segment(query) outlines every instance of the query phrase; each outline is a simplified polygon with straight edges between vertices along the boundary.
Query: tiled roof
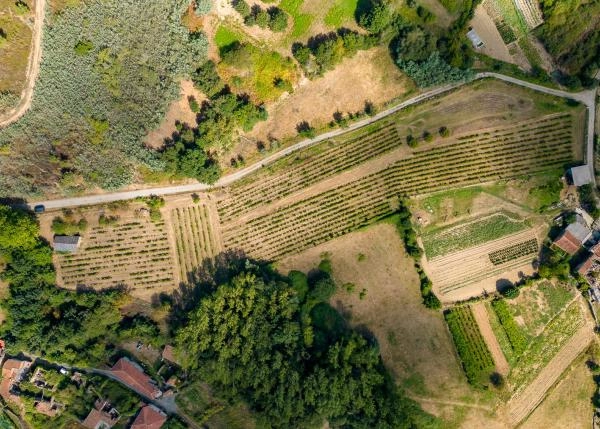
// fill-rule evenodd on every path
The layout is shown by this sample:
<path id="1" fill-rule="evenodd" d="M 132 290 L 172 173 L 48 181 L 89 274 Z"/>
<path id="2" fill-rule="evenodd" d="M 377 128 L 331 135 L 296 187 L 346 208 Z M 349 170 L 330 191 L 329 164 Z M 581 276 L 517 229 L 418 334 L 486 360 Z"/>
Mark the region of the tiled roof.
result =
<path id="1" fill-rule="evenodd" d="M 582 275 L 583 275 L 587 274 L 590 269 L 593 265 L 594 257 L 593 255 L 589 255 L 577 268 L 577 272 Z"/>
<path id="2" fill-rule="evenodd" d="M 162 358 L 170 362 L 178 364 L 178 361 L 176 357 L 175 358 L 174 350 L 173 346 L 169 345 L 166 345 L 163 350 L 162 354 Z"/>
<path id="3" fill-rule="evenodd" d="M 110 428 L 114 425 L 115 421 L 111 420 L 110 416 L 95 409 L 92 409 L 86 418 L 82 423 L 83 426 L 89 429 L 101 429 Z"/>
<path id="4" fill-rule="evenodd" d="M 554 244 L 563 250 L 567 253 L 572 255 L 576 253 L 580 247 L 582 243 L 566 229 L 554 242 Z"/>
<path id="5" fill-rule="evenodd" d="M 167 416 L 161 411 L 153 405 L 147 405 L 142 408 L 139 413 L 132 425 L 130 429 L 160 429 L 167 419 Z"/>
<path id="6" fill-rule="evenodd" d="M 111 370 L 116 377 L 124 383 L 141 394 L 150 398 L 154 398 L 160 395 L 160 391 L 155 384 L 152 383 L 152 379 L 147 375 L 143 371 L 139 366 L 127 358 L 123 357 L 112 368 Z"/>

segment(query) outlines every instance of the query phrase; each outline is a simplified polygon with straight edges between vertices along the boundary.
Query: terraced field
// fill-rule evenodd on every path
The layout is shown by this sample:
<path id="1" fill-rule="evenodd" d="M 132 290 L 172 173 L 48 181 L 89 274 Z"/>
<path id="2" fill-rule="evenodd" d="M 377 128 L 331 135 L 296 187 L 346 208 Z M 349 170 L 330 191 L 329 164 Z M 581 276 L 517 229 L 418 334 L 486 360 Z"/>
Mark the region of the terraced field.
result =
<path id="1" fill-rule="evenodd" d="M 167 289 L 172 289 L 174 285 L 174 273 L 171 249 L 163 222 L 153 223 L 149 219 L 132 217 L 115 226 L 92 226 L 84 236 L 81 247 L 76 254 L 57 254 L 59 283 L 72 289 L 80 285 L 97 288 L 105 288 L 123 284 L 131 288 L 134 294 L 144 295 Z"/>
<path id="2" fill-rule="evenodd" d="M 323 178 L 321 167 L 312 163 L 288 170 L 284 178 L 280 174 L 275 182 L 258 181 L 249 184 L 255 191 L 228 197 L 218 205 L 223 227 L 224 246 L 228 248 L 242 248 L 255 257 L 276 259 L 284 255 L 302 250 L 359 228 L 393 212 L 393 200 L 400 195 L 414 195 L 454 188 L 539 172 L 562 166 L 572 160 L 573 118 L 570 114 L 553 114 L 539 118 L 520 122 L 514 125 L 455 136 L 446 143 L 419 147 L 408 155 L 402 154 L 387 167 L 348 183 L 341 183 L 327 191 L 278 206 L 270 212 L 253 217 L 250 208 L 256 205 L 269 203 Z M 361 157 L 355 152 L 346 152 L 334 149 L 319 156 L 328 160 L 325 165 L 332 165 L 336 158 Z M 249 212 L 239 223 L 232 217 Z M 387 133 L 380 138 L 388 139 Z"/>
<path id="3" fill-rule="evenodd" d="M 181 279 L 186 279 L 189 273 L 193 271 L 201 265 L 205 259 L 213 257 L 220 251 L 221 247 L 218 236 L 211 226 L 211 222 L 209 208 L 206 203 L 201 204 L 175 208 L 171 210 L 171 221 L 174 231 L 178 262 Z"/>

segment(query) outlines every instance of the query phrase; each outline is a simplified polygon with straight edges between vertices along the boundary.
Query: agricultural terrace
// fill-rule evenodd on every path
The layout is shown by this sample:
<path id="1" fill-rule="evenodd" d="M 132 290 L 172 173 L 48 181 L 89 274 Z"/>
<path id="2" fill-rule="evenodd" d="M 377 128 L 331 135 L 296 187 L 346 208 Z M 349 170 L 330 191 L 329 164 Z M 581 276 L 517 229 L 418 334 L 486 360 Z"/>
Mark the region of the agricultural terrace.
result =
<path id="1" fill-rule="evenodd" d="M 58 283 L 68 288 L 75 288 L 80 285 L 101 289 L 123 284 L 129 287 L 134 295 L 148 297 L 154 293 L 172 289 L 175 284 L 175 277 L 172 250 L 168 238 L 165 224 L 162 220 L 154 222 L 149 219 L 146 212 L 138 212 L 120 217 L 117 224 L 101 225 L 92 219 L 87 230 L 83 235 L 81 247 L 75 254 L 56 254 Z"/>
<path id="2" fill-rule="evenodd" d="M 491 355 L 477 324 L 470 307 L 457 307 L 451 310 L 445 311 L 445 317 L 466 375 L 470 383 L 474 385 L 489 384 L 490 376 L 494 370 L 494 363 Z"/>
<path id="3" fill-rule="evenodd" d="M 541 172 L 556 168 L 574 160 L 574 143 L 581 140 L 575 124 L 582 110 L 561 104 L 567 112 L 546 114 L 539 117 L 506 124 L 512 117 L 521 115 L 508 113 L 499 106 L 508 100 L 502 95 L 487 96 L 475 91 L 476 99 L 491 108 L 485 124 L 504 123 L 490 128 L 474 130 L 469 127 L 482 125 L 483 120 L 469 120 L 465 112 L 471 113 L 474 106 L 467 101 L 453 100 L 458 92 L 446 97 L 448 104 L 433 100 L 433 112 L 415 112 L 420 106 L 407 113 L 412 119 L 407 126 L 400 126 L 402 114 L 384 120 L 381 129 L 368 129 L 364 133 L 376 135 L 374 143 L 358 145 L 357 133 L 339 143 L 329 141 L 308 150 L 312 155 L 303 159 L 303 154 L 292 154 L 268 171 L 264 171 L 231 188 L 228 196 L 217 202 L 223 226 L 224 247 L 244 249 L 255 257 L 272 259 L 310 247 L 368 224 L 393 212 L 393 200 L 400 194 L 415 195 Z M 435 130 L 445 123 L 454 123 L 454 136 L 447 138 L 437 138 L 431 143 L 423 142 L 411 150 L 406 148 L 403 137 L 417 130 Z M 561 109 L 557 104 L 538 103 L 539 107 L 523 99 L 510 106 L 530 106 L 524 111 L 555 111 Z M 341 175 L 314 188 L 303 189 L 341 171 L 348 176 Z M 275 201 L 271 206 L 261 207 L 252 214 L 251 208 Z M 385 153 L 387 145 L 395 141 L 397 148 Z M 284 174 L 280 168 L 297 160 Z M 436 106 L 448 115 L 435 116 Z M 492 115 L 494 105 L 505 114 Z M 361 166 L 354 160 L 363 161 L 367 157 L 372 158 Z M 396 119 L 395 126 L 384 125 Z M 293 192 L 298 192 L 298 198 L 292 198 Z M 385 156 L 376 158 L 383 151 Z M 375 153 L 370 152 L 375 145 Z"/>
<path id="4" fill-rule="evenodd" d="M 18 2 L 11 0 L 0 0 L 0 58 L 3 58 L 0 62 L 0 113 L 17 104 L 19 100 L 25 83 L 32 35 L 33 19 L 32 9 L 33 5 L 33 0 Z"/>
<path id="5" fill-rule="evenodd" d="M 175 242 L 180 278 L 184 279 L 188 278 L 189 274 L 202 265 L 205 259 L 213 257 L 220 252 L 222 247 L 218 233 L 218 229 L 214 228 L 214 217 L 209 202 L 203 200 L 196 204 L 179 204 L 169 209 L 169 216 L 164 220 L 172 225 Z"/>

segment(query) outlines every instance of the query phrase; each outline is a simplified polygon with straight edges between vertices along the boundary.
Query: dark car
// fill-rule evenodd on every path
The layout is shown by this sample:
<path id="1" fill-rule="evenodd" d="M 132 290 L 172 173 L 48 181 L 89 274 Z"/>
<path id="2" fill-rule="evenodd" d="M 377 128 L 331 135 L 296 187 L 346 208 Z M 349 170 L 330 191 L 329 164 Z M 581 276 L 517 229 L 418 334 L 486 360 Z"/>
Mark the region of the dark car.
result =
<path id="1" fill-rule="evenodd" d="M 45 206 L 43 205 L 37 205 L 34 207 L 34 211 L 36 214 L 40 214 L 45 212 Z"/>

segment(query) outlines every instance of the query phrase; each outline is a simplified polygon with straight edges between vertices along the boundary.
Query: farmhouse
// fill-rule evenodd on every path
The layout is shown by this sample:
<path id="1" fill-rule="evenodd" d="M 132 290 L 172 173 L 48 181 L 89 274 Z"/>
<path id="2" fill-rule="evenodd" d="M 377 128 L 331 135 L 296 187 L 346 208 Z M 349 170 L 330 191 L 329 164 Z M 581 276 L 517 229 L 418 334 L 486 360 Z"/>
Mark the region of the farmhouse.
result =
<path id="1" fill-rule="evenodd" d="M 146 375 L 141 367 L 124 356 L 112 367 L 111 371 L 116 378 L 137 392 L 149 398 L 157 398 L 163 395 L 162 393 L 158 388 L 155 382 L 147 375 Z"/>
<path id="2" fill-rule="evenodd" d="M 571 255 L 575 254 L 583 244 L 585 242 L 591 237 L 592 233 L 586 221 L 581 215 L 577 214 L 576 217 L 576 221 L 570 224 L 559 236 L 553 243 L 555 245 L 567 253 Z"/>
<path id="3" fill-rule="evenodd" d="M 145 405 L 140 411 L 132 425 L 130 429 L 160 429 L 167 420 L 166 414 L 156 407 L 152 405 Z"/>
<path id="4" fill-rule="evenodd" d="M 2 380 L 0 384 L 0 396 L 6 401 L 11 401 L 16 403 L 20 403 L 19 397 L 13 393 L 13 388 L 20 383 L 26 374 L 32 363 L 28 361 L 24 361 L 15 359 L 7 359 L 2 366 Z"/>
<path id="5" fill-rule="evenodd" d="M 53 247 L 56 252 L 75 253 L 78 249 L 80 244 L 81 238 L 80 236 L 54 236 Z"/>
<path id="6" fill-rule="evenodd" d="M 592 183 L 591 173 L 589 168 L 586 164 L 582 166 L 574 167 L 570 169 L 570 174 L 574 185 L 577 187 Z"/>

